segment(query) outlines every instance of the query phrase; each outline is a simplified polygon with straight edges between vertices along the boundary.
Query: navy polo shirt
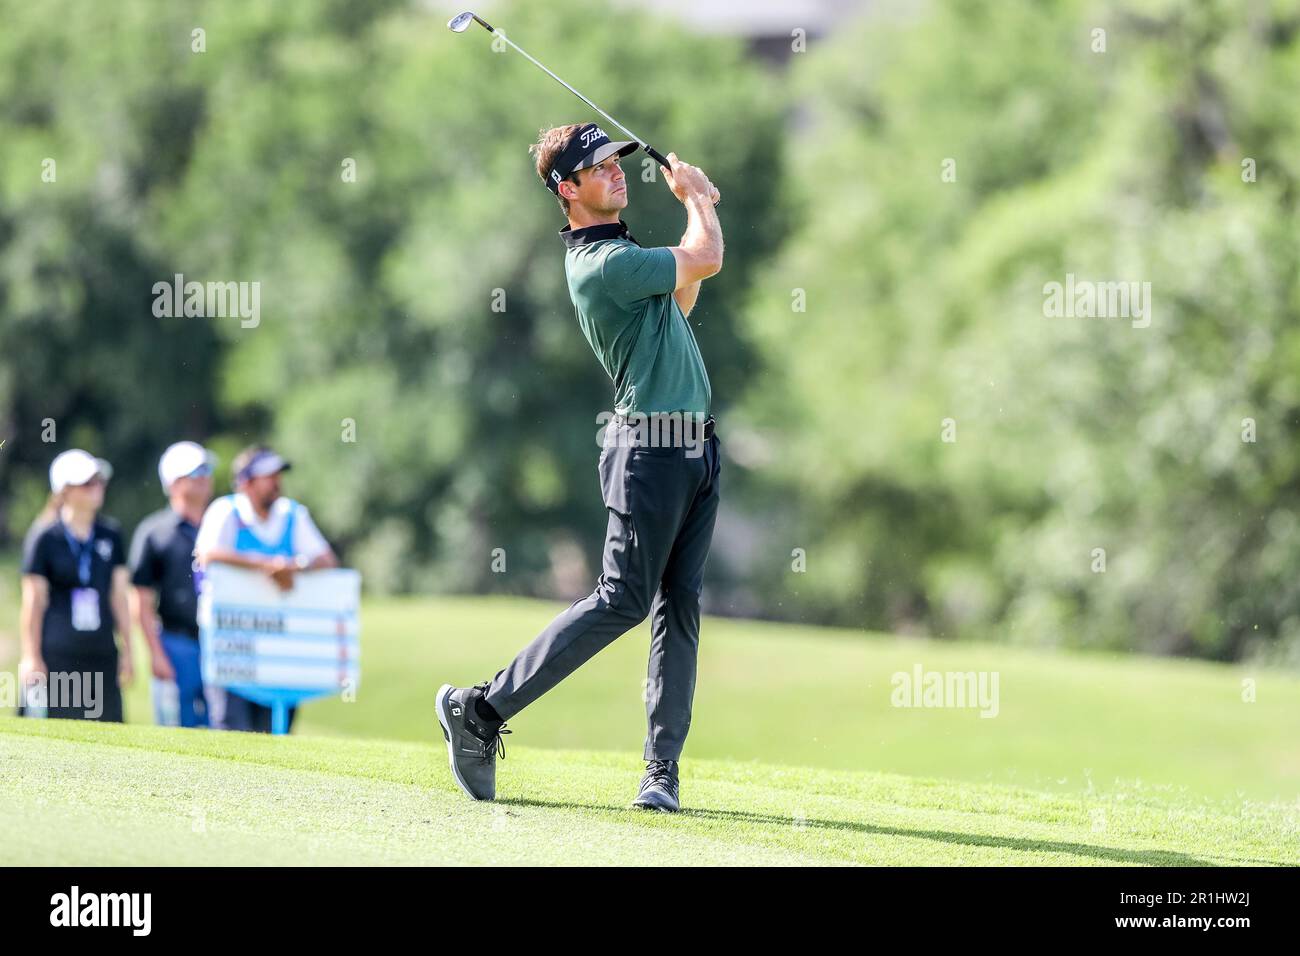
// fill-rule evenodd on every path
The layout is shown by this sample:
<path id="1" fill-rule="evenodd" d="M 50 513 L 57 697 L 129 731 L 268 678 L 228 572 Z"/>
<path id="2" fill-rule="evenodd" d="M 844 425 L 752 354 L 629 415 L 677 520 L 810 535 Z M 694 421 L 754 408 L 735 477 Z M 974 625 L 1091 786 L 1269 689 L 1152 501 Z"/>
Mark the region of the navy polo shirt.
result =
<path id="1" fill-rule="evenodd" d="M 114 567 L 126 563 L 119 526 L 112 520 L 101 516 L 95 519 L 90 538 L 84 546 L 89 548 L 89 580 L 84 584 L 96 591 L 99 601 L 100 628 L 92 631 L 78 631 L 73 626 L 71 595 L 74 589 L 82 586 L 78 556 L 72 550 L 61 522 L 34 525 L 26 537 L 20 573 L 47 578 L 49 601 L 42 624 L 41 651 L 43 655 L 72 655 L 86 659 L 110 660 L 117 654 L 111 605 L 112 575 Z"/>
<path id="2" fill-rule="evenodd" d="M 129 564 L 134 585 L 153 589 L 158 597 L 158 613 L 164 630 L 198 639 L 197 598 L 193 581 L 193 557 L 197 528 L 170 507 L 147 516 L 136 529 L 132 542 Z"/>

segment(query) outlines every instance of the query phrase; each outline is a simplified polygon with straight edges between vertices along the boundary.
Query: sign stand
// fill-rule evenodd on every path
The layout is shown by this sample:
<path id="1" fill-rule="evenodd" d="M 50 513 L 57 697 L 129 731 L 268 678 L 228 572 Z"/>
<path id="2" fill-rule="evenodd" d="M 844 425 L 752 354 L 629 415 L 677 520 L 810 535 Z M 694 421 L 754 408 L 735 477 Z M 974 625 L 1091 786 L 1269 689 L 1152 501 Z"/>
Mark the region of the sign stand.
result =
<path id="1" fill-rule="evenodd" d="M 272 733 L 275 735 L 286 735 L 289 730 L 288 706 L 282 702 L 277 702 L 272 707 Z"/>

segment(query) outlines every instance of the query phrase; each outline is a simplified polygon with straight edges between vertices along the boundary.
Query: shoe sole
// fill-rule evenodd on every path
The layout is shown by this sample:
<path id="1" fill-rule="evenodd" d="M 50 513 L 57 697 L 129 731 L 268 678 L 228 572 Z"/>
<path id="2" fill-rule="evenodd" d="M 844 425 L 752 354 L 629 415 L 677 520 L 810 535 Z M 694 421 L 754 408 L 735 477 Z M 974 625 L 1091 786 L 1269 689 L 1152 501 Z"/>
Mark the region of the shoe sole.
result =
<path id="1" fill-rule="evenodd" d="M 630 805 L 631 808 L 636 809 L 653 811 L 661 813 L 671 813 L 680 812 L 680 807 L 675 808 L 648 801 L 633 801 Z"/>
<path id="2" fill-rule="evenodd" d="M 471 790 L 460 774 L 457 765 L 452 734 L 450 730 L 450 717 L 446 710 L 448 700 L 455 687 L 449 684 L 444 684 L 438 690 L 436 700 L 436 709 L 440 726 L 447 744 L 449 761 L 453 776 L 457 784 L 467 796 L 475 800 L 481 800 Z"/>

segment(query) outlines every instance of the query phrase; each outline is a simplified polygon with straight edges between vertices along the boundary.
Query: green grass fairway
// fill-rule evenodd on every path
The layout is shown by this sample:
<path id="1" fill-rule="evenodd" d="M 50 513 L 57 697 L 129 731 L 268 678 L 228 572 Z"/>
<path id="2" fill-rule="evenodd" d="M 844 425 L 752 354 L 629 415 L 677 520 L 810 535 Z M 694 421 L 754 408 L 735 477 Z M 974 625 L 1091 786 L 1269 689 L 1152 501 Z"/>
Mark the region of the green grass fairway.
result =
<path id="1" fill-rule="evenodd" d="M 1185 660 L 1034 650 L 1012 646 L 950 642 L 751 621 L 707 618 L 702 628 L 695 713 L 685 759 L 703 758 L 898 774 L 1009 785 L 1073 795 L 1117 787 L 1160 788 L 1190 796 L 1295 803 L 1300 799 L 1300 679 L 1295 674 Z M 431 695 L 441 682 L 468 684 L 491 676 L 564 605 L 551 602 L 482 598 L 367 599 L 363 609 L 362 684 L 357 701 L 327 700 L 305 705 L 297 733 L 430 742 L 438 734 Z M 603 651 L 559 687 L 513 720 L 511 742 L 525 748 L 610 751 L 636 758 L 641 751 L 646 726 L 641 691 L 650 631 L 643 624 Z M 1000 712 L 990 720 L 973 711 L 891 707 L 891 675 L 917 665 L 933 671 L 998 671 Z M 128 719 L 150 722 L 147 680 L 140 679 L 127 699 Z M 1255 702 L 1243 701 L 1243 681 L 1254 680 Z M 17 606 L 0 623 L 17 620 Z"/>
<path id="2" fill-rule="evenodd" d="M 1300 677 L 1195 661 L 1031 650 L 1009 646 L 912 639 L 853 631 L 709 617 L 702 625 L 696 705 L 686 757 L 731 759 L 863 771 L 881 771 L 1076 792 L 1121 781 L 1182 788 L 1199 795 L 1296 802 L 1300 795 Z M 466 684 L 491 677 L 564 606 L 548 602 L 473 598 L 370 602 L 363 610 L 363 679 L 358 702 L 327 701 L 305 709 L 302 731 L 427 741 L 434 732 L 430 695 L 442 681 Z M 521 746 L 641 753 L 646 727 L 641 691 L 649 642 L 647 623 L 625 635 L 511 723 Z M 919 663 L 928 671 L 999 671 L 1000 710 L 996 718 L 981 718 L 976 710 L 907 709 L 891 706 L 891 676 Z M 1242 679 L 1255 680 L 1256 702 L 1242 702 Z"/>
<path id="3" fill-rule="evenodd" d="M 684 767 L 683 791 L 688 811 L 672 816 L 626 810 L 641 769 L 635 755 L 512 747 L 499 772 L 498 803 L 475 804 L 455 789 L 441 746 L 384 741 L 269 737 L 52 721 L 2 721 L 0 730 L 0 864 L 605 864 L 1294 865 L 1300 861 L 1295 806 L 1210 801 L 1137 788 L 1071 796 L 1005 786 L 696 759 Z"/>

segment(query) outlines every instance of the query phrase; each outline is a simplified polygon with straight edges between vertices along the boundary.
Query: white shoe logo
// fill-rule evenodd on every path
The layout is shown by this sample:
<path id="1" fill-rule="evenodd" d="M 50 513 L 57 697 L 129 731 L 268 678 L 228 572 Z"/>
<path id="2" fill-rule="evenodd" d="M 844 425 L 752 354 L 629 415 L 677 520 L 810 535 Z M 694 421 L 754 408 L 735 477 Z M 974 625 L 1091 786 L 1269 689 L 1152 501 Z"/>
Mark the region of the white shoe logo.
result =
<path id="1" fill-rule="evenodd" d="M 453 715 L 458 717 L 461 716 L 462 712 L 461 708 L 457 707 L 453 707 L 452 710 Z"/>

